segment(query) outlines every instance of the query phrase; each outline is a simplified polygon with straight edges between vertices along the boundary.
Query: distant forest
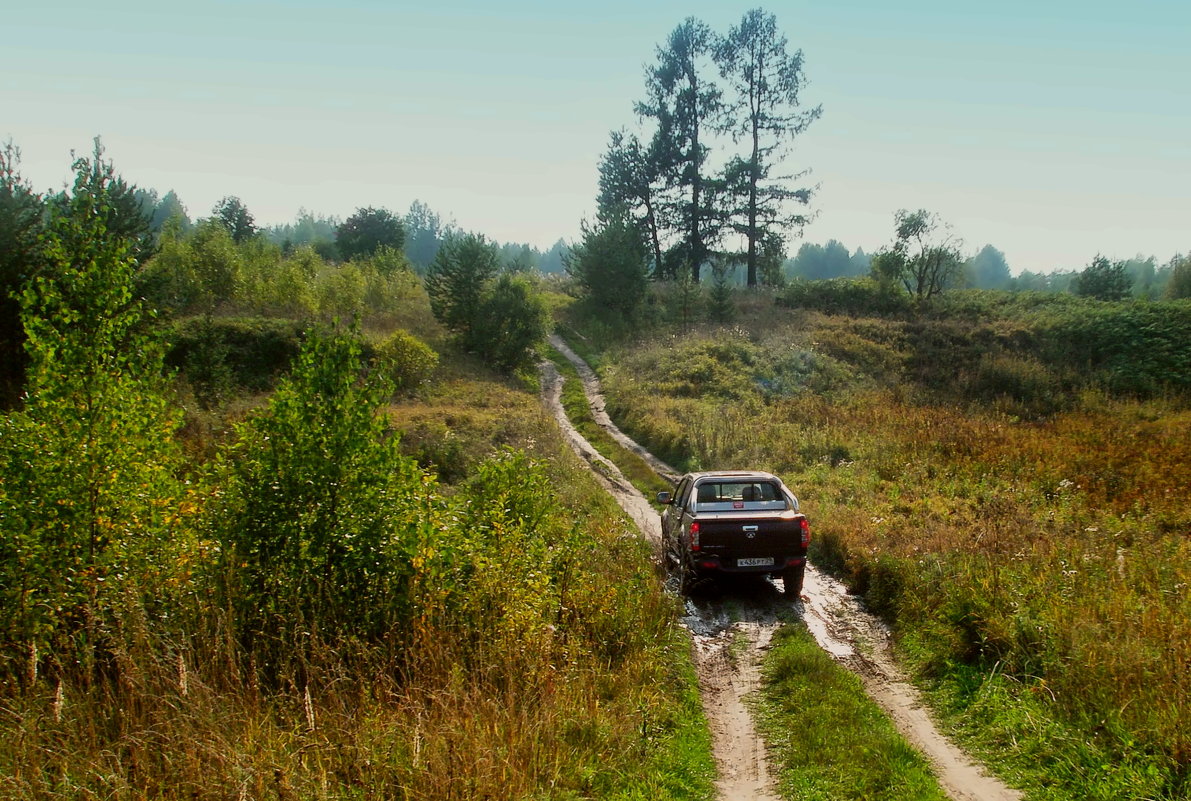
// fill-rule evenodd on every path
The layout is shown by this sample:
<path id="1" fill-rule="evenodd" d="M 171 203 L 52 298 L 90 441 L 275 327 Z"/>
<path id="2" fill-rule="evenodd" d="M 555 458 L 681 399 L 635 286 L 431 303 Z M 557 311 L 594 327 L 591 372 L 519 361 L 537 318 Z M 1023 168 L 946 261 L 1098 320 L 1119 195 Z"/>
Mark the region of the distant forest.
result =
<path id="1" fill-rule="evenodd" d="M 324 216 L 302 209 L 292 223 L 257 227 L 250 212 L 237 197 L 227 197 L 212 210 L 212 217 L 222 217 L 231 209 L 249 225 L 287 253 L 302 247 L 310 247 L 326 260 L 337 261 L 347 257 L 337 251 L 336 231 L 345 221 L 334 216 Z M 422 273 L 432 263 L 442 243 L 452 235 L 463 233 L 453 220 L 446 220 L 424 203 L 415 199 L 404 215 L 398 217 L 385 210 L 379 210 L 396 218 L 404 231 L 403 251 L 415 269 Z M 158 237 L 172 218 L 181 233 L 189 231 L 196 224 L 173 189 L 161 196 L 153 189 L 133 188 L 133 195 L 149 225 L 152 237 Z M 525 243 L 499 243 L 498 247 L 503 267 L 515 272 L 537 271 L 544 274 L 564 273 L 563 258 L 569 247 L 561 238 L 545 252 Z"/>
<path id="2" fill-rule="evenodd" d="M 1049 272 L 1024 271 L 1014 274 L 1002 251 L 989 243 L 964 261 L 956 288 L 992 289 L 1012 291 L 1072 292 L 1077 290 L 1077 278 L 1084 272 L 1084 268 Z M 865 276 L 871 274 L 872 256 L 859 247 L 854 252 L 833 238 L 824 245 L 803 243 L 794 257 L 784 262 L 784 273 L 788 279 L 817 280 Z M 1175 269 L 1183 260 L 1182 254 L 1177 254 L 1160 266 L 1154 256 L 1138 256 L 1113 264 L 1127 276 L 1132 296 L 1137 298 L 1156 299 L 1164 297 Z"/>
<path id="3" fill-rule="evenodd" d="M 959 284 L 967 288 L 1018 291 L 1071 292 L 1082 269 L 1014 273 L 1003 252 L 988 243 L 964 262 Z M 784 261 L 783 272 L 788 280 L 822 280 L 865 276 L 871 273 L 872 256 L 859 247 L 853 250 L 834 238 L 823 244 L 804 242 L 793 257 Z M 399 219 L 405 232 L 404 253 L 415 268 L 422 273 L 433 261 L 444 239 L 462 232 L 454 221 L 448 220 L 417 199 Z M 258 229 L 266 238 L 288 252 L 306 245 L 331 261 L 343 257 L 336 250 L 336 231 L 344 220 L 301 210 L 293 223 L 265 226 Z M 572 246 L 561 237 L 545 252 L 525 243 L 500 243 L 498 247 L 503 266 L 513 271 L 558 274 L 566 272 L 565 259 Z M 1183 256 L 1179 253 L 1161 265 L 1155 256 L 1138 256 L 1120 262 L 1129 278 L 1133 297 L 1155 299 L 1163 297 L 1175 268 Z M 174 190 L 160 196 L 156 190 L 136 188 L 133 192 L 154 236 L 158 236 L 172 217 L 184 232 L 195 225 Z M 743 269 L 738 269 L 737 283 L 744 283 Z M 238 204 L 236 197 L 224 200 Z M 219 205 L 212 214 L 219 216 Z"/>

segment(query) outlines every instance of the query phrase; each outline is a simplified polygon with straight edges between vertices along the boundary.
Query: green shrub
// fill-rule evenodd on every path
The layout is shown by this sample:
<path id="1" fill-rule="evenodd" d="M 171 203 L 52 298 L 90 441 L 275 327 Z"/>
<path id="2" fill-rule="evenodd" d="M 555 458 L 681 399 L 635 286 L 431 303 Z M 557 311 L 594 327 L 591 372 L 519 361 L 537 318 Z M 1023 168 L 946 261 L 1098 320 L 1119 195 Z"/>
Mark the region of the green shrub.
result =
<path id="1" fill-rule="evenodd" d="M 1065 364 L 1087 371 L 1097 378 L 1110 390 L 1149 398 L 1168 390 L 1186 392 L 1191 389 L 1191 302 L 1185 301 L 1104 303 L 1088 301 L 1059 315 L 1050 315 L 1039 321 L 1041 357 L 1052 364 Z"/>
<path id="2" fill-rule="evenodd" d="M 419 339 L 406 331 L 397 330 L 376 347 L 376 358 L 381 369 L 393 383 L 395 393 L 411 393 L 428 380 L 438 366 L 439 358 L 436 352 Z"/>
<path id="3" fill-rule="evenodd" d="M 833 314 L 846 314 L 860 316 L 870 314 L 892 316 L 907 314 L 913 310 L 913 303 L 909 295 L 871 278 L 840 278 L 818 281 L 795 280 L 776 298 L 779 305 L 790 308 L 807 308 Z"/>
<path id="4" fill-rule="evenodd" d="M 536 347 L 544 341 L 548 332 L 548 316 L 545 303 L 526 280 L 506 273 L 482 296 L 473 322 L 464 340 L 469 349 L 489 361 L 501 371 L 508 372 L 531 365 Z"/>
<path id="5" fill-rule="evenodd" d="M 218 516 L 227 603 L 235 609 L 244 642 L 264 641 L 262 658 L 285 654 L 266 645 L 276 637 L 293 645 L 292 636 L 301 631 L 319 631 L 323 636 L 348 635 L 373 640 L 389 632 L 398 637 L 406 621 L 411 560 L 417 544 L 409 500 L 422 490 L 422 476 L 415 463 L 398 452 L 397 440 L 378 411 L 390 388 L 373 380 L 361 384 L 362 362 L 358 337 L 315 334 L 309 338 L 291 375 L 281 383 L 265 411 L 238 427 L 240 439 L 227 460 L 223 504 Z"/>
<path id="6" fill-rule="evenodd" d="M 300 350 L 304 325 L 296 321 L 260 318 L 213 318 L 200 317 L 179 321 L 167 330 L 166 338 L 172 343 L 165 359 L 168 366 L 182 370 L 183 378 L 200 382 L 221 374 L 234 385 L 250 392 L 259 392 L 272 388 L 279 376 L 287 371 Z M 190 371 L 197 368 L 199 372 L 193 376 Z"/>
<path id="7" fill-rule="evenodd" d="M 357 318 L 364 312 L 367 287 L 367 274 L 357 262 L 350 262 L 333 268 L 321 279 L 318 288 L 318 309 L 324 320 L 339 319 L 347 320 Z"/>
<path id="8" fill-rule="evenodd" d="M 968 374 L 960 376 L 963 390 L 971 399 L 989 402 L 1003 412 L 1026 419 L 1044 418 L 1063 408 L 1066 402 L 1066 395 L 1058 377 L 1035 357 L 1002 353 L 998 354 L 985 354 Z"/>
<path id="9" fill-rule="evenodd" d="M 22 299 L 22 319 L 29 356 L 28 387 L 23 410 L 0 421 L 0 674 L 18 663 L 29 681 L 36 677 L 40 652 L 61 671 L 89 679 L 98 659 L 108 658 L 122 629 L 119 610 L 130 599 L 155 596 L 172 565 L 180 538 L 170 525 L 181 491 L 177 477 L 180 461 L 174 437 L 179 415 L 168 406 L 160 343 L 145 333 L 146 310 L 132 296 L 135 266 L 129 242 L 107 228 L 115 178 L 98 145 L 94 157 L 76 160 L 74 191 L 50 208 L 44 243 L 45 267 L 26 285 Z"/>

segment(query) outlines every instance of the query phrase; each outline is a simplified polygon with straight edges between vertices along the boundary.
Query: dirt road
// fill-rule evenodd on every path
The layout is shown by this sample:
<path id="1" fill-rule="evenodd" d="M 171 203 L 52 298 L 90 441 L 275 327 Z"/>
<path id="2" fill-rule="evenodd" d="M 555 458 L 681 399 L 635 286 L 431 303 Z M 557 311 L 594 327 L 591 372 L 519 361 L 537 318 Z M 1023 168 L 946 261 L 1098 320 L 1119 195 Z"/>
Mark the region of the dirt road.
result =
<path id="1" fill-rule="evenodd" d="M 717 787 L 721 801 L 776 800 L 765 745 L 754 726 L 744 698 L 759 687 L 759 664 L 782 615 L 799 614 L 822 648 L 860 677 L 869 695 L 887 712 L 905 737 L 929 759 L 944 790 L 956 801 L 1019 801 L 1021 795 L 990 775 L 938 731 L 913 687 L 892 657 L 888 631 L 838 582 L 808 566 L 801 602 L 787 601 L 772 583 L 756 584 L 728 616 L 722 604 L 712 601 L 688 601 L 684 622 L 692 636 L 704 709 L 710 724 L 719 776 Z M 575 451 L 585 460 L 650 542 L 660 559 L 661 533 L 659 515 L 652 503 L 627 481 L 614 464 L 603 457 L 571 426 L 560 403 L 561 379 L 553 364 L 543 364 L 543 397 Z M 555 335 L 550 342 L 574 365 L 580 374 L 595 420 L 623 445 L 646 459 L 659 474 L 674 480 L 678 473 L 618 430 L 606 413 L 597 377 L 584 361 Z"/>

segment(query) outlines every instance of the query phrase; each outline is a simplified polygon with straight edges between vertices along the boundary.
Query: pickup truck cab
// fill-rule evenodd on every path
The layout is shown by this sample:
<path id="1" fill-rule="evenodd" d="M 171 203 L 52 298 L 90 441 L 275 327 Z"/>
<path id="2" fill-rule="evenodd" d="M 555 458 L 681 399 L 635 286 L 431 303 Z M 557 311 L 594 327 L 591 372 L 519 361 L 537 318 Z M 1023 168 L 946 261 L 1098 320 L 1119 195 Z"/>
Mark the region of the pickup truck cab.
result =
<path id="1" fill-rule="evenodd" d="M 666 506 L 661 516 L 664 555 L 668 568 L 678 571 L 683 591 L 688 591 L 696 582 L 722 574 L 768 574 L 782 577 L 786 596 L 797 598 L 801 594 L 810 535 L 807 519 L 800 511 L 797 499 L 778 477 L 768 473 L 752 471 L 690 472 L 679 480 L 673 492 L 658 493 L 657 502 Z"/>

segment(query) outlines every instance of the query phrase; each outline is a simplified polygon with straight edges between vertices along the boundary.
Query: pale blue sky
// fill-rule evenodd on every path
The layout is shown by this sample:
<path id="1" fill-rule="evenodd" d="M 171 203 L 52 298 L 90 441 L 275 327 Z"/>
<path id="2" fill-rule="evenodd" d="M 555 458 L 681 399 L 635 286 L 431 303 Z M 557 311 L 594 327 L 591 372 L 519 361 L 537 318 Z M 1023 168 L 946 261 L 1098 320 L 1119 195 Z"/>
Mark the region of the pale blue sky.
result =
<path id="1" fill-rule="evenodd" d="M 417 198 L 468 230 L 541 247 L 577 236 L 580 219 L 594 215 L 597 161 L 612 129 L 636 125 L 631 104 L 644 95 L 644 67 L 671 29 L 692 14 L 722 33 L 756 3 L 616 0 L 581 7 L 545 2 L 262 2 L 72 2 L 40 0 L 5 10 L 0 55 L 0 135 L 23 149 L 23 172 L 38 189 L 57 189 L 68 177 L 71 148 L 83 152 L 99 134 L 119 172 L 140 186 L 177 191 L 193 217 L 205 216 L 223 195 L 238 195 L 262 224 L 291 222 L 300 208 L 344 218 L 359 206 L 383 206 L 401 214 Z M 813 171 L 816 216 L 803 240 L 822 243 L 831 238 L 872 251 L 889 242 L 895 209 L 925 207 L 949 221 L 972 252 L 988 242 L 1004 251 L 1014 271 L 1082 268 L 1097 252 L 1116 258 L 1153 254 L 1161 262 L 1191 247 L 1191 5 L 1183 0 L 1140 0 L 1103 6 L 1087 2 L 818 2 L 796 0 L 765 6 L 805 58 L 807 104 L 822 104 L 825 113 L 797 142 L 788 166 Z"/>

